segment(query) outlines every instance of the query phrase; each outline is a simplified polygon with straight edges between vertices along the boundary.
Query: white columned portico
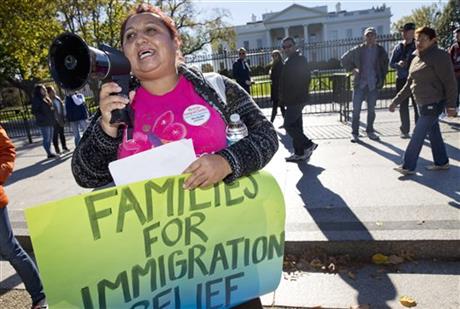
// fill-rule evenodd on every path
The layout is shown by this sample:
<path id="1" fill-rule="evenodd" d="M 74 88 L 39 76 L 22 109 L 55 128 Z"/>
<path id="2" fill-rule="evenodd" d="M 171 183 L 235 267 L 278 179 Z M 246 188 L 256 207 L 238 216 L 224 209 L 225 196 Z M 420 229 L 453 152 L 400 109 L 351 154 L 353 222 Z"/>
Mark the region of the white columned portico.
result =
<path id="1" fill-rule="evenodd" d="M 289 27 L 284 27 L 284 37 L 290 36 L 289 35 Z"/>
<path id="2" fill-rule="evenodd" d="M 271 48 L 272 48 L 273 44 L 271 36 L 271 29 L 267 29 L 266 36 L 266 47 Z"/>
<path id="3" fill-rule="evenodd" d="M 308 29 L 308 25 L 303 25 L 304 33 L 304 42 L 305 44 L 309 43 L 309 36 Z"/>
<path id="4" fill-rule="evenodd" d="M 327 41 L 328 39 L 328 33 L 327 24 L 325 23 L 323 23 L 323 41 Z"/>

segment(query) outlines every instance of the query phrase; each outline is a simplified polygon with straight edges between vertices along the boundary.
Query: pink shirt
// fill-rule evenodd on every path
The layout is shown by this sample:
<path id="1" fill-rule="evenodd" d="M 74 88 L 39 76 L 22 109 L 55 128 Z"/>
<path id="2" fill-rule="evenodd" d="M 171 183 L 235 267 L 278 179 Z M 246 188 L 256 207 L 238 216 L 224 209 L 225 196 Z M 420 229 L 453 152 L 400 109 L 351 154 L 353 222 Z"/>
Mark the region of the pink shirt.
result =
<path id="1" fill-rule="evenodd" d="M 127 140 L 125 129 L 122 143 L 119 148 L 118 157 L 122 158 L 174 141 L 186 138 L 192 138 L 196 155 L 216 152 L 226 147 L 225 123 L 219 113 L 195 91 L 191 82 L 180 76 L 178 83 L 172 91 L 160 96 L 151 94 L 141 87 L 137 90 L 132 106 L 135 115 L 134 122 L 133 139 Z"/>

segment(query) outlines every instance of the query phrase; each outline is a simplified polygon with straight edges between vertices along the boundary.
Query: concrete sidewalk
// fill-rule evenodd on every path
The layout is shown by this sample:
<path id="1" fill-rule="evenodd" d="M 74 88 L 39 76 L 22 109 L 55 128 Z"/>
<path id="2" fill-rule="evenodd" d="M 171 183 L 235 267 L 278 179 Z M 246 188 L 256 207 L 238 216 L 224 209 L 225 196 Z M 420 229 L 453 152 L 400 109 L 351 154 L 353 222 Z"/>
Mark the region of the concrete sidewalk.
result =
<path id="1" fill-rule="evenodd" d="M 361 144 L 349 143 L 350 127 L 338 121 L 338 114 L 318 115 L 304 115 L 304 126 L 307 134 L 320 145 L 308 163 L 286 163 L 284 157 L 289 155 L 290 141 L 283 129 L 277 129 L 280 139 L 280 149 L 266 168 L 275 176 L 285 195 L 287 217 L 286 224 L 286 252 L 299 254 L 314 248 L 324 250 L 329 254 L 349 254 L 363 259 L 377 252 L 390 254 L 409 249 L 417 258 L 460 258 L 460 118 L 448 119 L 440 124 L 452 167 L 448 171 L 434 172 L 427 171 L 422 167 L 432 162 L 430 147 L 423 148 L 416 176 L 403 177 L 392 169 L 400 163 L 407 141 L 399 137 L 399 115 L 378 110 L 375 127 L 383 139 L 379 142 L 371 141 L 364 137 Z M 23 215 L 23 209 L 42 203 L 90 191 L 77 186 L 70 171 L 71 152 L 55 160 L 47 160 L 40 143 L 27 144 L 27 140 L 15 140 L 18 153 L 15 171 L 5 186 L 10 199 L 9 212 L 15 233 L 27 240 L 27 231 Z M 318 280 L 327 280 L 322 284 L 330 292 L 335 283 L 330 275 L 321 276 L 307 273 L 309 279 L 283 280 L 278 290 L 264 297 L 264 305 L 301 306 L 303 298 L 299 296 L 299 290 L 307 289 Z M 459 273 L 451 270 L 459 267 L 457 263 L 444 274 L 454 281 L 435 281 L 445 287 L 451 288 L 451 296 L 458 300 Z M 4 264 L 1 279 L 11 283 L 8 287 L 17 287 L 18 281 Z M 337 288 L 345 295 L 347 290 L 341 288 L 342 276 L 338 276 Z M 336 298 L 329 308 L 340 308 L 340 301 Z M 419 287 L 426 285 L 426 276 L 422 276 Z M 276 118 L 275 127 L 281 126 L 281 118 Z M 352 304 L 348 301 L 341 304 L 346 307 Z M 365 299 L 373 299 L 374 291 Z M 420 290 L 420 297 L 428 295 Z M 353 283 L 346 288 L 355 288 Z M 327 302 L 315 304 L 325 306 Z M 69 136 L 69 146 L 73 144 Z"/>

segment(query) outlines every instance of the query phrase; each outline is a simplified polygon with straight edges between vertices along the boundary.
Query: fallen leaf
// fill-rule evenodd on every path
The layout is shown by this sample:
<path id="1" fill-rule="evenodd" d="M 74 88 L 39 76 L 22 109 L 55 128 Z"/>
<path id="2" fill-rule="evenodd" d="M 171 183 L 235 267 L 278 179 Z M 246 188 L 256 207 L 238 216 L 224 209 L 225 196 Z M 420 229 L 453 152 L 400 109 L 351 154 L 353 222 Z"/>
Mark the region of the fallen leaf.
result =
<path id="1" fill-rule="evenodd" d="M 310 262 L 310 266 L 311 266 L 315 268 L 321 268 L 323 265 L 321 261 L 322 260 L 320 260 L 316 258 L 314 259 Z"/>
<path id="2" fill-rule="evenodd" d="M 382 255 L 384 254 L 377 253 L 372 256 L 372 262 L 375 264 L 387 264 L 388 262 L 388 256 Z"/>
<path id="3" fill-rule="evenodd" d="M 400 264 L 404 262 L 404 258 L 401 257 L 396 255 L 391 255 L 390 257 L 389 255 L 388 262 L 390 264 Z"/>
<path id="4" fill-rule="evenodd" d="M 404 296 L 400 297 L 400 302 L 403 306 L 408 307 L 415 307 L 417 305 L 416 301 L 412 298 L 408 296 Z"/>

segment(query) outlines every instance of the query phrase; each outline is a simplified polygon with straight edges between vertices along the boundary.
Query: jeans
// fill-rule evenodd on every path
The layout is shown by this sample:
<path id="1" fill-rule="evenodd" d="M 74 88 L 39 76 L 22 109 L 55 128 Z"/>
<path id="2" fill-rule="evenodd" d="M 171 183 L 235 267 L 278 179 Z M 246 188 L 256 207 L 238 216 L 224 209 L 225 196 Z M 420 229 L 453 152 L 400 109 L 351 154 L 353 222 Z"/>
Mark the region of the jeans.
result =
<path id="1" fill-rule="evenodd" d="M 407 98 L 407 99 L 401 102 L 399 111 L 400 115 L 401 123 L 400 131 L 405 134 L 409 134 L 410 130 L 410 125 L 409 104 L 409 98 Z M 407 80 L 408 79 L 398 79 L 400 78 L 396 79 L 396 92 L 398 92 L 402 89 L 405 84 Z M 416 103 L 411 95 L 412 104 L 414 108 L 414 123 L 416 123 L 418 119 L 418 111 Z"/>
<path id="2" fill-rule="evenodd" d="M 360 114 L 362 106 L 362 102 L 366 99 L 368 109 L 367 114 L 367 125 L 366 132 L 370 133 L 375 131 L 374 130 L 373 126 L 375 118 L 375 107 L 377 99 L 378 93 L 377 89 L 370 90 L 367 86 L 364 88 L 359 87 L 354 88 L 353 95 L 353 102 L 352 125 L 352 134 L 358 136 L 359 132 Z"/>
<path id="3" fill-rule="evenodd" d="M 53 126 L 41 126 L 40 128 L 43 139 L 43 147 L 48 155 L 51 155 L 51 143 L 54 129 Z"/>
<path id="4" fill-rule="evenodd" d="M 36 267 L 31 259 L 17 241 L 13 234 L 7 211 L 7 207 L 0 208 L 0 254 L 5 260 L 9 261 L 24 283 L 26 289 L 31 296 L 33 305 L 45 297 L 42 284 Z"/>
<path id="5" fill-rule="evenodd" d="M 434 164 L 437 165 L 446 165 L 449 161 L 444 143 L 439 126 L 438 115 L 432 115 L 428 116 L 424 115 L 420 115 L 415 127 L 414 132 L 405 151 L 403 162 L 403 168 L 411 171 L 415 170 L 418 158 L 426 136 L 428 136 L 431 146 Z"/>
<path id="6" fill-rule="evenodd" d="M 294 153 L 298 155 L 302 155 L 305 153 L 305 149 L 309 147 L 313 144 L 311 140 L 303 133 L 303 125 L 302 112 L 304 105 L 299 103 L 299 105 L 286 106 L 284 122 L 284 126 L 286 131 L 293 140 Z"/>
<path id="7" fill-rule="evenodd" d="M 54 126 L 53 143 L 56 152 L 59 153 L 60 153 L 59 142 L 59 138 L 63 149 L 64 150 L 66 150 L 67 149 L 65 136 L 64 133 L 64 127 L 57 124 Z"/>
<path id="8" fill-rule="evenodd" d="M 88 124 L 86 119 L 83 120 L 75 121 L 70 122 L 70 124 L 74 137 L 75 146 L 77 146 L 80 140 L 80 129 L 84 132 L 86 129 Z"/>

